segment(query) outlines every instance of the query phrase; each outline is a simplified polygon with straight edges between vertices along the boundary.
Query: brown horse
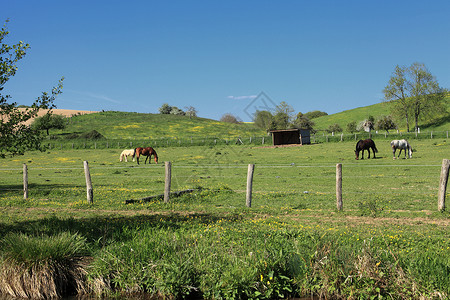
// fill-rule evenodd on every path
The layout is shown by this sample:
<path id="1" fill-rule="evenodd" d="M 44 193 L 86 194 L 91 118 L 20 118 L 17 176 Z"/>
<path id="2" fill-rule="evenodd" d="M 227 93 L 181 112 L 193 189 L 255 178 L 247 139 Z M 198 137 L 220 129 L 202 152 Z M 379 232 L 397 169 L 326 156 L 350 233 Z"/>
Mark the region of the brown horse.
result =
<path id="1" fill-rule="evenodd" d="M 355 155 L 357 160 L 359 159 L 359 152 L 362 151 L 362 155 L 361 159 L 364 159 L 364 150 L 367 150 L 368 154 L 368 158 L 370 159 L 370 149 L 372 149 L 373 153 L 373 158 L 376 158 L 375 153 L 378 152 L 378 151 L 373 140 L 371 139 L 368 139 L 364 140 L 359 140 L 356 145 Z"/>
<path id="2" fill-rule="evenodd" d="M 153 154 L 156 165 L 158 162 L 158 157 L 156 151 L 151 147 L 141 148 L 143 147 L 139 147 L 135 149 L 135 154 L 137 162 L 138 165 L 139 163 L 139 159 L 141 155 L 146 156 L 145 162 L 144 165 L 147 161 L 148 158 L 149 160 L 149 165 L 151 162 L 151 157 Z"/>

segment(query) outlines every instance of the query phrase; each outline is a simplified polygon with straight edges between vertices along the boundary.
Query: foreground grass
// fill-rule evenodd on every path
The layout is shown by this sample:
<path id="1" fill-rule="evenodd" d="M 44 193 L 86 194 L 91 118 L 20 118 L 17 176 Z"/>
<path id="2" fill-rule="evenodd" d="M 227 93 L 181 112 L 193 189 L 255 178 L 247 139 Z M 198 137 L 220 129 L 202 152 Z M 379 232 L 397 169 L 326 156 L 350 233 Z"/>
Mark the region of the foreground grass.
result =
<path id="1" fill-rule="evenodd" d="M 199 297 L 219 299 L 224 298 L 271 298 L 315 294 L 326 297 L 359 298 L 381 297 L 404 298 L 447 298 L 450 292 L 450 255 L 449 214 L 437 212 L 437 187 L 442 159 L 450 152 L 446 140 L 415 141 L 413 160 L 392 160 L 388 145 L 378 144 L 378 159 L 354 161 L 353 142 L 314 145 L 296 148 L 198 147 L 161 149 L 160 157 L 173 163 L 173 189 L 200 188 L 194 193 L 175 198 L 168 204 L 158 200 L 127 205 L 123 201 L 161 193 L 164 185 L 162 165 L 140 166 L 118 162 L 118 152 L 113 150 L 34 153 L 2 161 L 2 186 L 0 202 L 0 232 L 4 244 L 9 244 L 11 233 L 23 235 L 34 241 L 49 240 L 62 234 L 80 237 L 84 242 L 83 251 L 71 255 L 89 257 L 91 262 L 85 269 L 83 289 L 98 294 L 131 293 L 147 293 L 168 298 Z M 335 212 L 335 162 L 342 162 L 344 173 L 344 212 Z M 252 208 L 245 207 L 245 176 L 247 163 L 256 163 Z M 94 186 L 94 205 L 87 205 L 82 160 L 89 160 Z M 24 162 L 29 166 L 31 187 L 29 200 L 23 200 L 21 193 L 21 167 Z M 1 246 L 2 268 L 7 268 L 6 261 L 19 250 Z M 60 252 L 52 241 L 38 253 Z M 35 254 L 31 265 L 44 261 L 48 255 Z"/>

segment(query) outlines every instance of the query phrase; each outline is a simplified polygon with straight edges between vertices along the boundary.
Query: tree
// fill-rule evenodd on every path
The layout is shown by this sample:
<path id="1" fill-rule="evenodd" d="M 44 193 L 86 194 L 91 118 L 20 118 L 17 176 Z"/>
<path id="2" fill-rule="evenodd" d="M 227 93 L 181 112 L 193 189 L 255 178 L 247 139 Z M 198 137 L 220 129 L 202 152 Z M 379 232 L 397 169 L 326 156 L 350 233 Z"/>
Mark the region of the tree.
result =
<path id="1" fill-rule="evenodd" d="M 352 121 L 348 123 L 347 122 L 346 129 L 347 131 L 351 133 L 353 133 L 357 131 L 357 126 L 356 121 Z"/>
<path id="2" fill-rule="evenodd" d="M 268 111 L 256 111 L 254 115 L 253 121 L 257 127 L 261 128 L 267 131 L 269 131 L 276 128 L 275 127 L 275 126 L 272 113 Z"/>
<path id="3" fill-rule="evenodd" d="M 412 105 L 411 103 L 415 125 L 415 131 L 418 131 L 418 121 L 423 116 L 430 116 L 446 108 L 442 104 L 442 100 L 444 99 L 446 91 L 440 87 L 436 79 L 427 69 L 424 64 L 414 63 L 409 67 L 408 72 L 410 78 L 408 85 L 410 92 Z"/>
<path id="4" fill-rule="evenodd" d="M 333 133 L 343 132 L 343 130 L 340 126 L 340 125 L 336 123 L 331 125 L 325 130 L 330 133 L 335 132 Z"/>
<path id="5" fill-rule="evenodd" d="M 431 115 L 437 111 L 442 110 L 442 101 L 445 95 L 445 90 L 439 86 L 435 78 L 427 69 L 424 64 L 414 63 L 409 67 L 401 67 L 397 65 L 390 79 L 388 84 L 383 90 L 386 100 L 392 101 L 391 109 L 391 113 L 396 116 L 405 119 L 408 133 L 410 130 L 410 120 L 414 117 L 415 130 L 418 131 L 418 122 L 421 117 Z"/>
<path id="6" fill-rule="evenodd" d="M 58 86 L 52 89 L 51 95 L 45 92 L 33 102 L 30 108 L 19 109 L 16 102 L 9 103 L 11 97 L 1 93 L 7 81 L 15 75 L 18 69 L 17 64 L 21 59 L 25 57 L 27 49 L 31 46 L 22 42 L 12 45 L 7 44 L 3 42 L 9 33 L 7 26 L 8 20 L 0 31 L 0 41 L 1 45 L 0 50 L 0 157 L 4 157 L 8 154 L 14 155 L 21 154 L 29 150 L 37 149 L 43 150 L 41 142 L 44 137 L 39 130 L 33 129 L 30 125 L 26 125 L 25 122 L 37 116 L 38 111 L 42 109 L 51 109 L 56 107 L 53 102 L 62 91 L 64 77 L 60 79 Z"/>
<path id="7" fill-rule="evenodd" d="M 227 113 L 223 115 L 220 119 L 221 122 L 224 122 L 236 124 L 240 123 L 240 122 L 237 117 L 236 117 L 230 113 Z"/>
<path id="8" fill-rule="evenodd" d="M 32 125 L 35 129 L 40 130 L 46 130 L 47 135 L 49 135 L 49 129 L 64 129 L 66 126 L 66 118 L 60 115 L 54 115 L 50 113 L 49 113 L 35 119 Z"/>
<path id="9" fill-rule="evenodd" d="M 389 101 L 393 100 L 391 107 L 391 113 L 397 116 L 402 119 L 404 118 L 406 123 L 407 131 L 408 132 L 411 130 L 409 125 L 410 119 L 410 104 L 408 100 L 409 95 L 407 89 L 406 74 L 406 68 L 397 65 L 389 81 L 388 85 L 384 88 L 383 92 L 385 96 L 385 99 Z"/>
<path id="10" fill-rule="evenodd" d="M 195 107 L 191 106 L 186 106 L 185 109 L 186 111 L 186 115 L 190 117 L 189 118 L 193 117 L 197 117 L 197 109 L 196 111 Z"/>
<path id="11" fill-rule="evenodd" d="M 276 112 L 274 116 L 273 115 L 273 120 L 275 124 L 276 129 L 287 129 L 291 126 L 291 122 L 293 118 L 294 109 L 288 104 L 287 103 L 283 101 L 278 105 L 276 107 Z"/>
<path id="12" fill-rule="evenodd" d="M 175 106 L 174 105 L 171 109 L 170 114 L 177 115 L 179 115 L 184 116 L 185 114 L 185 112 L 177 107 Z"/>
<path id="13" fill-rule="evenodd" d="M 308 112 L 303 115 L 309 119 L 319 118 L 318 117 L 329 115 L 325 112 L 319 111 L 320 110 L 316 110 L 314 111 Z"/>
<path id="14" fill-rule="evenodd" d="M 391 116 L 381 116 L 377 121 L 375 125 L 375 128 L 378 130 L 386 130 L 386 131 L 389 135 L 389 130 L 392 129 L 396 129 L 397 127 Z"/>
<path id="15" fill-rule="evenodd" d="M 372 132 L 370 131 L 374 129 L 374 120 L 372 116 L 369 116 L 369 118 L 364 120 L 360 122 L 356 128 L 357 131 L 361 131 Z"/>
<path id="16" fill-rule="evenodd" d="M 170 114 L 172 109 L 172 105 L 171 107 L 168 103 L 164 103 L 159 109 L 159 113 L 162 114 Z"/>
<path id="17" fill-rule="evenodd" d="M 296 128 L 300 129 L 304 129 L 313 130 L 314 122 L 312 121 L 306 115 L 308 114 L 302 114 L 300 111 L 297 115 L 296 119 L 293 122 L 293 126 Z"/>

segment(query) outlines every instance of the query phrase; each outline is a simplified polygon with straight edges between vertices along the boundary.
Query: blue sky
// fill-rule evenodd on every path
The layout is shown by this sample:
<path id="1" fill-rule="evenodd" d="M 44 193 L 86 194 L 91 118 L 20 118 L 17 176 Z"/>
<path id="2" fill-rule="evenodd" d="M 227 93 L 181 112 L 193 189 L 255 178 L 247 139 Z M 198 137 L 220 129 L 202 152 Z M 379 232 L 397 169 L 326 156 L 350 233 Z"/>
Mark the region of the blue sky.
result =
<path id="1" fill-rule="evenodd" d="M 63 93 L 55 101 L 58 108 L 88 110 L 111 110 L 156 113 L 163 102 L 178 107 L 194 106 L 201 117 L 218 119 L 225 113 L 231 113 L 246 121 L 250 121 L 251 109 L 260 99 L 256 98 L 262 91 L 275 105 L 285 100 L 297 112 L 320 110 L 330 114 L 353 108 L 379 103 L 383 98 L 382 91 L 396 65 L 410 65 L 415 62 L 424 63 L 443 87 L 450 88 L 450 0 L 370 1 L 262 1 L 132 1 L 83 1 L 25 1 L 1 0 L 0 20 L 3 24 L 7 18 L 10 34 L 5 42 L 9 44 L 25 41 L 32 46 L 27 55 L 20 63 L 18 73 L 6 85 L 2 93 L 11 95 L 13 100 L 21 104 L 30 104 L 44 91 L 50 91 L 61 77 L 65 77 Z"/>

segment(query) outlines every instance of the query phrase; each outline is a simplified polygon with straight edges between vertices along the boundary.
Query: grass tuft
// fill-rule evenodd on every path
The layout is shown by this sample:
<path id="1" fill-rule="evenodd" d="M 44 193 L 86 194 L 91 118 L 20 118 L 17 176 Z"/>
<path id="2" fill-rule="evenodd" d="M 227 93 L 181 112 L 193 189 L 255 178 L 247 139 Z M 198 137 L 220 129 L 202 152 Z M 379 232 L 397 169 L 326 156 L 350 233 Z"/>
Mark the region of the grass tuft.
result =
<path id="1" fill-rule="evenodd" d="M 75 294 L 87 291 L 84 278 L 86 273 L 85 268 L 86 261 L 83 257 L 87 250 L 86 240 L 78 234 L 72 234 L 65 232 L 52 236 L 32 236 L 21 233 L 11 233 L 5 236 L 0 242 L 1 247 L 0 258 L 0 292 L 6 294 L 17 297 L 43 299 L 54 298 L 59 298 L 65 295 Z"/>

